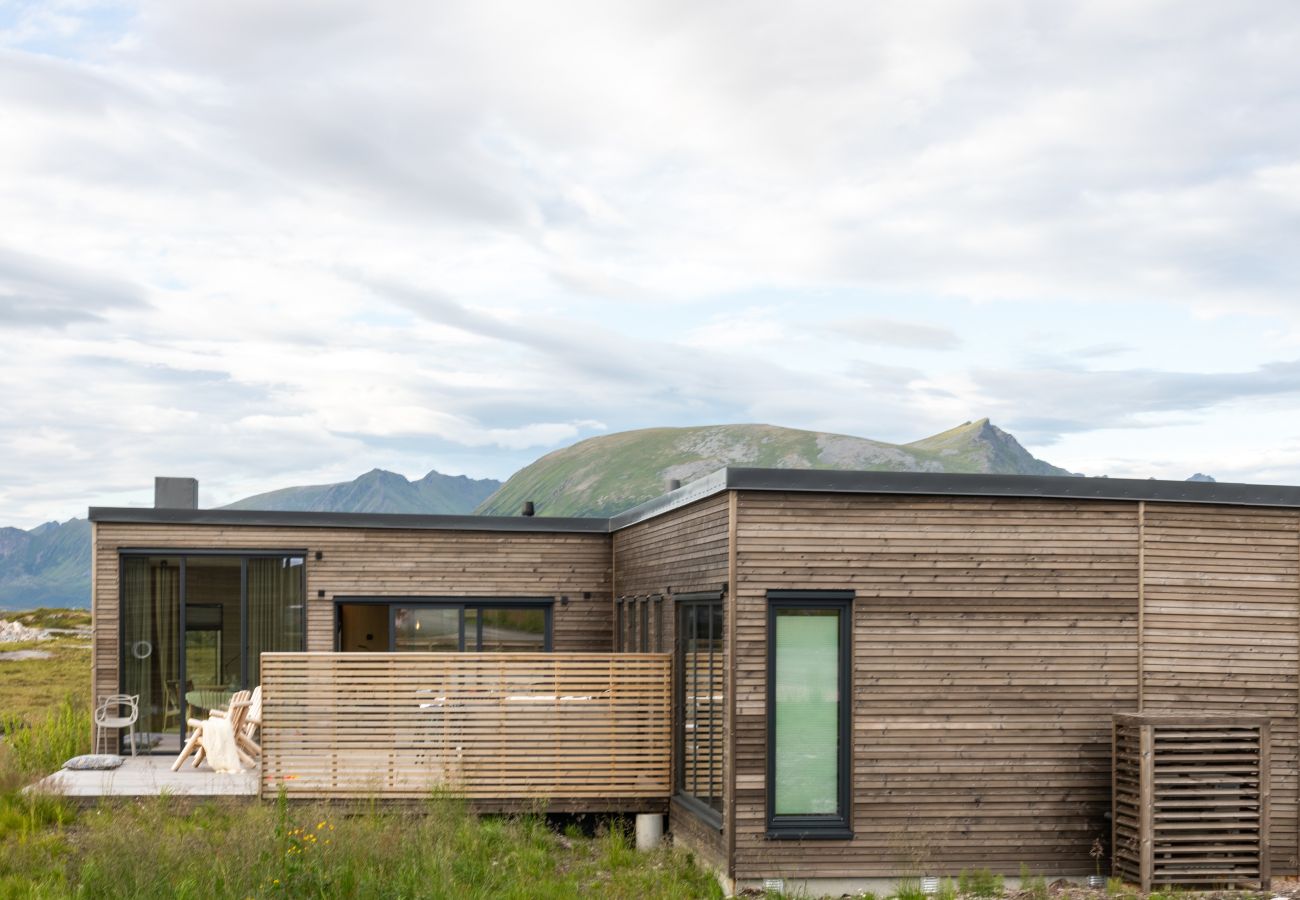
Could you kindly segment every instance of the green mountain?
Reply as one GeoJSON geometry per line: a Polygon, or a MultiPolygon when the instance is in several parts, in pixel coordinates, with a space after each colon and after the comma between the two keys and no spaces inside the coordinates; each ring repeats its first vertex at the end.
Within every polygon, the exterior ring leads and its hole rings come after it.
{"type": "Polygon", "coordinates": [[[90,523],[84,519],[73,518],[64,523],[50,522],[29,530],[8,527],[0,528],[0,609],[25,609],[43,606],[88,608],[90,597],[90,523]]]}
{"type": "MultiPolygon", "coordinates": [[[[663,493],[670,478],[685,483],[725,466],[966,472],[1064,475],[1069,473],[1031,456],[1012,436],[983,419],[910,444],[898,445],[850,436],[759,425],[738,425],[647,429],[592,438],[544,456],[503,483],[490,479],[477,480],[431,472],[416,482],[378,468],[350,482],[284,488],[230,503],[230,509],[379,512],[430,514],[518,514],[525,500],[535,501],[539,515],[608,515],[663,493]]],[[[0,609],[24,609],[38,606],[85,607],[89,605],[90,525],[81,518],[62,523],[48,523],[34,529],[0,528],[0,609]]]]}
{"type": "Polygon", "coordinates": [[[415,482],[395,473],[375,468],[350,482],[284,488],[246,498],[224,507],[230,509],[302,511],[324,512],[329,511],[428,514],[469,514],[502,484],[494,479],[471,479],[465,476],[449,476],[432,471],[415,482]]]}
{"type": "Polygon", "coordinates": [[[592,438],[546,455],[514,475],[476,510],[481,514],[516,515],[526,500],[534,501],[538,515],[608,515],[662,494],[671,478],[686,483],[725,466],[1048,475],[1070,475],[1068,471],[1034,458],[1008,433],[982,419],[909,444],[893,444],[851,436],[752,424],[646,429],[592,438]]]}

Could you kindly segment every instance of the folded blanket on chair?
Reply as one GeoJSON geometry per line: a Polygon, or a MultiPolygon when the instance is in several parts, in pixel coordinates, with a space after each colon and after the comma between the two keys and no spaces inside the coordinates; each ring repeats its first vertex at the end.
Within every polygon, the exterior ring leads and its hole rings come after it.
{"type": "Polygon", "coordinates": [[[207,762],[216,773],[236,773],[242,771],[242,766],[237,752],[235,738],[229,719],[211,716],[203,724],[200,741],[206,755],[207,762]]]}

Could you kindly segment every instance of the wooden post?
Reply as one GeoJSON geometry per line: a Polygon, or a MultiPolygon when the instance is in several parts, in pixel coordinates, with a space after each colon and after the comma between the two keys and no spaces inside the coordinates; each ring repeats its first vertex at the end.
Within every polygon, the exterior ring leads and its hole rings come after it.
{"type": "Polygon", "coordinates": [[[728,587],[724,601],[725,658],[724,687],[727,718],[725,733],[724,771],[725,815],[724,822],[726,856],[725,865],[728,878],[734,880],[737,836],[736,804],[736,740],[737,628],[739,617],[738,527],[739,491],[731,490],[728,499],[728,587]]]}
{"type": "Polygon", "coordinates": [[[1111,729],[1111,839],[1110,845],[1111,871],[1112,876],[1117,875],[1118,871],[1117,861],[1120,836],[1118,821],[1120,813],[1119,806],[1116,800],[1118,796],[1118,768],[1121,759],[1119,735],[1119,722],[1112,718],[1111,729]]]}
{"type": "Polygon", "coordinates": [[[1140,888],[1143,893],[1150,893],[1154,864],[1154,744],[1151,723],[1142,723],[1139,727],[1139,756],[1140,778],[1139,796],[1140,842],[1140,888]]]}
{"type": "Polygon", "coordinates": [[[1139,501],[1138,506],[1138,575],[1137,594],[1138,602],[1137,635],[1137,706],[1139,713],[1145,709],[1145,589],[1146,576],[1145,559],[1145,545],[1146,501],[1139,501]]]}
{"type": "Polygon", "coordinates": [[[1259,726],[1259,768],[1258,772],[1259,786],[1259,872],[1260,890],[1269,890],[1271,885],[1270,838],[1271,766],[1271,750],[1270,723],[1266,721],[1259,726]]]}

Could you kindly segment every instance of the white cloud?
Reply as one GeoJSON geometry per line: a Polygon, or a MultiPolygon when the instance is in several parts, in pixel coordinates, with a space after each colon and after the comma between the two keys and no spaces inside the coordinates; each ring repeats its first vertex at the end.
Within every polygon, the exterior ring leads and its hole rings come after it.
{"type": "MultiPolygon", "coordinates": [[[[1261,400],[1294,406],[1292,389],[1270,388],[1298,355],[1300,108],[1300,12],[1276,3],[957,3],[467,3],[146,0],[138,4],[71,1],[0,6],[0,522],[33,522],[146,488],[156,471],[199,473],[220,496],[354,474],[380,464],[412,474],[453,465],[500,477],[549,447],[607,429],[720,421],[766,421],[904,440],[987,413],[1026,438],[1103,465],[1121,458],[1078,445],[1084,435],[1121,426],[1134,444],[1125,459],[1158,458],[1172,418],[1212,429],[1215,417],[1261,400]]],[[[1274,458],[1248,454],[1260,476],[1290,471],[1274,458]]],[[[1260,446],[1272,444],[1267,422],[1251,419],[1260,446]]]]}

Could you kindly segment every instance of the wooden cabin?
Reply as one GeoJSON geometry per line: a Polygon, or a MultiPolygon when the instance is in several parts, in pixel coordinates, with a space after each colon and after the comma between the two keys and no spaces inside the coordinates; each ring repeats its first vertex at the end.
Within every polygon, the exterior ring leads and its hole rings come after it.
{"type": "Polygon", "coordinates": [[[315,652],[324,666],[347,654],[364,653],[418,653],[627,654],[650,660],[667,653],[671,714],[670,774],[645,809],[667,808],[672,835],[739,888],[777,878],[812,891],[840,890],[902,875],[950,875],[982,866],[1013,876],[1024,866],[1049,877],[1093,874],[1093,841],[1110,842],[1112,719],[1119,713],[1251,714],[1270,718],[1269,853],[1273,873],[1295,872],[1300,854],[1300,741],[1300,488],[1135,480],[731,468],[611,518],[454,517],[181,509],[94,509],[94,690],[142,693],[160,751],[179,738],[186,708],[206,687],[256,684],[262,653],[315,652]]]}

